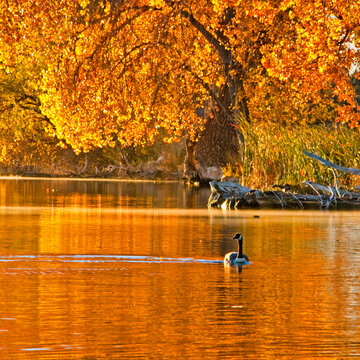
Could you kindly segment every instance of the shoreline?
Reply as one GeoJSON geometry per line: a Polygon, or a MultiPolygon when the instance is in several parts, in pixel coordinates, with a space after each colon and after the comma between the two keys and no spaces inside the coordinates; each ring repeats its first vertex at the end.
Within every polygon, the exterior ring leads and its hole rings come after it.
{"type": "Polygon", "coordinates": [[[178,179],[174,178],[161,178],[157,177],[152,179],[144,177],[125,177],[121,178],[117,177],[90,177],[92,176],[87,177],[77,176],[79,177],[74,176],[58,175],[60,176],[54,175],[41,175],[37,176],[19,175],[0,175],[0,180],[43,180],[49,181],[49,180],[53,181],[58,180],[65,181],[88,181],[111,182],[171,182],[183,182],[186,184],[185,180],[179,177],[178,179]]]}

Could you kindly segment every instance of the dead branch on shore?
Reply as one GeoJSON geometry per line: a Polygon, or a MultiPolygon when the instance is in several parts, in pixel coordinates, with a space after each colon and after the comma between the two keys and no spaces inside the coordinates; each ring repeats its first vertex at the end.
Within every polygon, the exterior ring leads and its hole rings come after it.
{"type": "Polygon", "coordinates": [[[319,207],[319,196],[320,196],[322,202],[326,202],[329,197],[328,195],[314,195],[295,194],[291,192],[275,191],[268,191],[252,190],[232,182],[223,182],[214,181],[210,182],[211,194],[208,201],[208,207],[212,207],[232,209],[249,208],[301,208],[314,208],[319,207]]]}
{"type": "Polygon", "coordinates": [[[307,156],[312,158],[318,161],[323,165],[342,172],[351,173],[356,175],[360,175],[360,169],[352,168],[346,168],[326,160],[318,155],[314,152],[310,153],[304,150],[303,149],[303,153],[307,156]]]}
{"type": "Polygon", "coordinates": [[[341,171],[360,175],[360,170],[355,168],[346,168],[326,160],[314,153],[303,151],[304,154],[320,162],[321,164],[330,168],[334,177],[334,184],[331,186],[326,186],[312,182],[308,180],[303,182],[301,186],[308,186],[314,191],[316,195],[308,194],[296,194],[290,191],[266,191],[252,190],[248,188],[232,182],[222,182],[214,181],[210,182],[211,194],[208,201],[208,207],[218,207],[230,209],[239,208],[257,208],[261,207],[270,208],[278,207],[285,208],[322,208],[329,209],[330,207],[339,208],[360,208],[360,193],[343,190],[339,188],[338,176],[336,171],[341,171]]]}

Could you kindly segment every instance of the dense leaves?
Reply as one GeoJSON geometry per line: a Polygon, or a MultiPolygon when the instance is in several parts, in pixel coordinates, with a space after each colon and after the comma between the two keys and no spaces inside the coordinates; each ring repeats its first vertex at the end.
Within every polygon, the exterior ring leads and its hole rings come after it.
{"type": "Polygon", "coordinates": [[[49,120],[40,112],[40,101],[35,92],[26,87],[27,79],[28,69],[23,67],[18,66],[16,70],[11,73],[6,73],[3,69],[0,73],[0,164],[5,165],[8,170],[13,171],[25,166],[32,168],[33,163],[41,163],[45,166],[47,162],[51,162],[55,158],[57,140],[53,137],[48,135],[54,133],[53,127],[49,120]]]}
{"type": "Polygon", "coordinates": [[[36,92],[41,102],[41,113],[52,122],[56,136],[69,144],[77,151],[87,151],[94,147],[113,146],[117,143],[124,146],[152,143],[157,135],[162,134],[165,140],[172,141],[186,134],[194,140],[199,136],[206,120],[210,121],[214,110],[221,109],[231,125],[240,118],[248,122],[311,122],[337,119],[358,127],[360,109],[350,77],[359,61],[360,35],[359,0],[218,0],[178,1],[156,0],[59,0],[47,1],[25,0],[0,0],[0,66],[7,75],[16,72],[20,63],[26,67],[26,87],[36,92]]]}

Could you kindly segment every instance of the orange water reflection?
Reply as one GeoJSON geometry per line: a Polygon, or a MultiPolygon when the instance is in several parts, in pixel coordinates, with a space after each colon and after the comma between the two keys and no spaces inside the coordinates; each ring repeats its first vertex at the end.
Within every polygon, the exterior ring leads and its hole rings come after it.
{"type": "MultiPolygon", "coordinates": [[[[0,359],[274,359],[351,358],[360,353],[359,315],[360,229],[358,212],[297,212],[259,211],[260,219],[253,218],[254,211],[225,212],[202,209],[121,207],[75,205],[77,198],[86,195],[64,194],[71,206],[45,206],[40,198],[40,205],[23,206],[6,204],[0,208],[0,359]],[[224,253],[234,248],[232,234],[241,230],[245,240],[244,248],[252,263],[241,270],[211,260],[221,260],[224,253]]],[[[128,198],[135,199],[130,192],[128,198]]]]}

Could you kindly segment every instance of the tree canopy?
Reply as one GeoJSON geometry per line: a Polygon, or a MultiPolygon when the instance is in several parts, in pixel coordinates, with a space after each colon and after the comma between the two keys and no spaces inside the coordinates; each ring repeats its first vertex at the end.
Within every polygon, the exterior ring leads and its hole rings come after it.
{"type": "Polygon", "coordinates": [[[157,135],[172,142],[185,134],[194,141],[199,137],[206,121],[210,121],[216,111],[220,110],[230,124],[235,126],[238,119],[250,122],[287,122],[337,120],[358,127],[360,110],[350,74],[357,77],[356,67],[360,59],[360,5],[358,0],[200,0],[196,1],[138,0],[21,0],[0,0],[0,68],[4,76],[14,74],[21,64],[26,89],[40,100],[41,113],[54,125],[49,128],[61,141],[69,144],[77,151],[88,151],[94,147],[113,146],[117,143],[124,146],[152,143],[157,135]]]}

